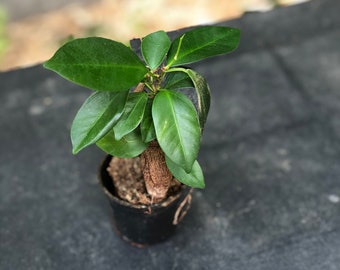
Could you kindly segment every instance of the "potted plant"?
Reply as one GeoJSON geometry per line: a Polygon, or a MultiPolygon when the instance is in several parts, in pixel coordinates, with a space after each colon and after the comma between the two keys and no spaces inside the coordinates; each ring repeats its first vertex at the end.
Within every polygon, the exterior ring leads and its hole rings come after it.
{"type": "Polygon", "coordinates": [[[109,197],[113,208],[116,229],[124,239],[137,245],[148,245],[165,239],[170,235],[190,204],[190,188],[204,188],[204,176],[197,160],[202,132],[207,118],[210,104],[210,91],[206,80],[199,74],[185,65],[213,56],[231,52],[238,46],[240,34],[238,29],[219,26],[202,26],[187,31],[171,41],[168,35],[163,31],[153,32],[141,40],[141,58],[132,49],[119,42],[99,37],[79,38],[68,42],[58,49],[52,58],[44,63],[45,68],[55,71],[63,77],[75,83],[94,90],[93,94],[82,105],[75,117],[71,129],[71,137],[74,155],[89,145],[95,144],[108,155],[100,170],[100,176],[105,192],[109,197]],[[195,98],[191,99],[182,91],[185,87],[192,90],[195,98]]]}

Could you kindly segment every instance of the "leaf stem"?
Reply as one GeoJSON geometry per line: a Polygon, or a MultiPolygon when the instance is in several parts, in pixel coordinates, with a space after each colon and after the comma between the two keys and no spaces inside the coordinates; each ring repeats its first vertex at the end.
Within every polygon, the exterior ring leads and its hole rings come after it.
{"type": "Polygon", "coordinates": [[[154,91],[154,90],[152,86],[152,84],[151,86],[148,82],[144,82],[145,86],[147,86],[147,88],[151,90],[153,93],[154,91]]]}
{"type": "Polygon", "coordinates": [[[175,72],[179,72],[188,73],[186,68],[178,67],[174,67],[176,68],[164,69],[165,74],[166,73],[175,72]]]}

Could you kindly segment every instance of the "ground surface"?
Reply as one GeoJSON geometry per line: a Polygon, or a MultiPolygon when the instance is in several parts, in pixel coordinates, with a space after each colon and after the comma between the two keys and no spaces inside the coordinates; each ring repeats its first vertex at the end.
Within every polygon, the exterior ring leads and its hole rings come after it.
{"type": "Polygon", "coordinates": [[[0,74],[0,143],[0,269],[29,270],[72,269],[76,270],[99,269],[157,269],[278,270],[338,270],[340,263],[340,74],[340,19],[339,14],[340,4],[339,0],[314,0],[304,4],[262,13],[249,14],[222,24],[240,28],[242,32],[241,44],[237,52],[198,63],[194,68],[206,77],[212,89],[212,104],[203,139],[199,160],[205,172],[206,189],[193,192],[192,206],[174,237],[164,243],[145,249],[132,248],[113,234],[109,204],[97,181],[97,168],[105,155],[93,146],[73,157],[69,137],[70,125],[75,113],[90,92],[66,81],[39,65],[0,74]]]}

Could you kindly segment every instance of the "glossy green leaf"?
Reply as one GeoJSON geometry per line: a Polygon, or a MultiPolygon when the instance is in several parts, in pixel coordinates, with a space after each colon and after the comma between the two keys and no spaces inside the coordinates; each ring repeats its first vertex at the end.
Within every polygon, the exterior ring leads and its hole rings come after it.
{"type": "Polygon", "coordinates": [[[123,44],[112,40],[96,37],[76,39],[65,44],[55,53],[53,57],[44,64],[44,67],[53,70],[65,78],[73,82],[92,89],[102,91],[123,91],[128,89],[140,82],[144,77],[147,72],[147,69],[142,62],[134,52],[123,44]]]}
{"type": "Polygon", "coordinates": [[[210,106],[211,95],[210,94],[210,90],[209,86],[204,78],[198,73],[190,69],[186,69],[186,72],[191,79],[194,84],[196,92],[198,99],[198,112],[201,129],[202,130],[203,130],[208,114],[210,106]]]}
{"type": "Polygon", "coordinates": [[[186,185],[189,186],[196,188],[205,188],[204,177],[201,167],[197,161],[195,161],[190,172],[188,173],[180,166],[175,163],[172,161],[167,157],[166,158],[166,163],[168,168],[172,174],[177,180],[186,185]]]}
{"type": "Polygon", "coordinates": [[[211,100],[210,90],[209,86],[203,76],[202,76],[198,73],[197,72],[190,69],[183,68],[177,67],[179,68],[174,68],[167,70],[168,74],[166,75],[175,74],[184,74],[190,81],[194,88],[196,92],[197,98],[197,105],[198,113],[201,129],[202,130],[203,130],[208,114],[210,106],[210,98],[211,100]]]}
{"type": "Polygon", "coordinates": [[[142,141],[140,133],[136,130],[126,135],[120,140],[116,141],[114,131],[112,130],[105,135],[102,139],[97,142],[97,146],[105,152],[110,155],[122,158],[130,158],[135,157],[141,154],[147,148],[148,144],[142,141]]]}
{"type": "Polygon", "coordinates": [[[71,128],[71,137],[73,148],[73,153],[75,154],[85,147],[94,143],[105,135],[114,125],[122,114],[127,98],[128,92],[94,92],[83,104],[76,115],[71,128]]]}
{"type": "Polygon", "coordinates": [[[163,61],[170,47],[171,43],[171,42],[167,34],[163,31],[159,31],[150,34],[143,38],[141,45],[142,54],[145,61],[151,69],[152,70],[158,67],[163,61]]]}
{"type": "Polygon", "coordinates": [[[173,41],[167,56],[168,66],[177,66],[192,63],[209,57],[231,52],[238,47],[240,36],[240,32],[238,29],[220,26],[205,26],[203,27],[199,27],[187,32],[173,41]]]}
{"type": "Polygon", "coordinates": [[[167,156],[174,162],[184,168],[186,172],[190,172],[193,164],[197,156],[199,148],[201,135],[199,123],[195,107],[189,99],[183,94],[178,92],[166,90],[161,90],[154,98],[152,109],[152,113],[157,139],[166,156],[167,156]]]}
{"type": "Polygon", "coordinates": [[[144,142],[150,142],[156,139],[156,135],[152,117],[152,99],[149,99],[145,109],[144,115],[140,125],[141,129],[141,133],[142,139],[144,142]]]}
{"type": "Polygon", "coordinates": [[[169,72],[171,73],[167,73],[165,79],[164,83],[163,88],[168,89],[176,89],[183,88],[194,87],[193,83],[191,79],[188,75],[188,74],[181,72],[169,72]]]}
{"type": "Polygon", "coordinates": [[[129,95],[122,115],[115,126],[113,128],[115,135],[116,140],[120,140],[124,136],[134,130],[140,123],[143,117],[145,108],[148,98],[147,94],[143,92],[137,93],[130,93],[129,95]]]}

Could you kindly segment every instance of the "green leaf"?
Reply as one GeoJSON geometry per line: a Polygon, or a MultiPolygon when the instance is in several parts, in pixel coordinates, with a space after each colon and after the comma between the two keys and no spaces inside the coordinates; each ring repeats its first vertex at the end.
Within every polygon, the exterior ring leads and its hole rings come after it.
{"type": "Polygon", "coordinates": [[[171,73],[167,73],[165,79],[164,83],[163,88],[168,89],[176,89],[183,88],[194,87],[193,83],[191,79],[186,73],[180,72],[169,72],[171,73]]]}
{"type": "Polygon", "coordinates": [[[198,73],[190,69],[187,69],[186,72],[192,80],[194,84],[196,92],[198,99],[198,112],[201,129],[202,130],[203,130],[208,114],[210,106],[210,101],[211,97],[210,93],[210,89],[205,79],[198,73]]]}
{"type": "Polygon", "coordinates": [[[76,39],[67,43],[57,50],[53,57],[44,64],[45,67],[56,72],[65,78],[73,82],[92,89],[102,91],[120,91],[127,90],[141,81],[147,72],[147,69],[142,62],[134,52],[123,44],[112,40],[96,37],[76,39]]]}
{"type": "Polygon", "coordinates": [[[123,113],[121,117],[113,128],[115,135],[116,140],[120,140],[124,136],[134,130],[140,123],[143,117],[146,104],[148,99],[148,95],[142,91],[138,93],[130,93],[127,100],[123,113]]]}
{"type": "Polygon", "coordinates": [[[220,26],[203,26],[187,32],[173,41],[167,56],[168,62],[168,66],[177,66],[191,63],[210,57],[230,52],[237,48],[240,37],[240,32],[238,29],[220,26]]]}
{"type": "Polygon", "coordinates": [[[97,146],[105,152],[110,155],[122,158],[130,158],[135,157],[141,154],[147,148],[148,144],[142,141],[140,133],[136,130],[126,135],[120,140],[116,141],[114,131],[112,130],[105,135],[102,139],[97,142],[97,146]]]}
{"type": "Polygon", "coordinates": [[[190,172],[188,173],[180,166],[178,165],[172,161],[167,157],[166,158],[166,163],[168,168],[172,174],[177,180],[186,185],[189,186],[196,188],[205,188],[204,177],[201,167],[197,161],[197,159],[194,163],[190,172]]]}
{"type": "Polygon", "coordinates": [[[163,61],[170,47],[171,43],[171,42],[167,34],[163,31],[157,31],[159,32],[155,32],[148,35],[142,40],[141,47],[143,57],[148,65],[151,69],[152,70],[158,67],[163,61]]]}
{"type": "Polygon", "coordinates": [[[105,135],[114,125],[122,114],[127,97],[128,92],[95,92],[86,100],[79,110],[74,119],[71,129],[71,137],[73,148],[73,153],[75,154],[85,147],[94,143],[105,135]]]}
{"type": "Polygon", "coordinates": [[[199,123],[195,107],[189,99],[183,94],[178,92],[166,90],[161,90],[154,98],[152,109],[152,113],[157,139],[164,153],[174,162],[184,168],[186,172],[190,172],[193,164],[197,156],[199,148],[201,135],[199,123]]]}
{"type": "Polygon", "coordinates": [[[200,125],[202,132],[207,118],[210,106],[210,101],[211,97],[210,93],[210,89],[206,81],[203,76],[202,76],[198,73],[190,69],[182,68],[180,67],[168,69],[168,74],[166,75],[175,74],[183,74],[188,78],[195,89],[197,97],[198,104],[198,113],[200,124],[200,125]]]}
{"type": "Polygon", "coordinates": [[[152,99],[149,99],[145,109],[144,115],[140,125],[141,129],[142,140],[145,142],[150,142],[156,139],[156,135],[152,117],[152,99]]]}

